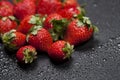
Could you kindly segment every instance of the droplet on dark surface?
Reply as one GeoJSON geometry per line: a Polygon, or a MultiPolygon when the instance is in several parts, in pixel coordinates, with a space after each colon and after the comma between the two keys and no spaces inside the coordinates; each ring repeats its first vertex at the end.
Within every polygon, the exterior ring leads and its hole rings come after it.
{"type": "Polygon", "coordinates": [[[108,60],[105,58],[103,58],[104,63],[106,61],[108,60]]]}
{"type": "Polygon", "coordinates": [[[118,43],[118,47],[120,48],[120,43],[118,43]]]}

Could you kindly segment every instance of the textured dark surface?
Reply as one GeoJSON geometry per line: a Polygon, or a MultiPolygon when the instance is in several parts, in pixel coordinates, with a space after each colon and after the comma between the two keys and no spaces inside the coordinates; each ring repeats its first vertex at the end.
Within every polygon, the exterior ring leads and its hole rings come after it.
{"type": "Polygon", "coordinates": [[[95,37],[83,45],[75,48],[75,51],[73,55],[71,60],[67,62],[62,64],[56,65],[50,61],[47,55],[44,55],[44,53],[40,54],[38,59],[33,64],[24,66],[17,64],[17,62],[14,54],[10,54],[9,52],[5,52],[4,48],[0,42],[0,80],[120,80],[120,0],[79,0],[80,3],[87,3],[87,7],[86,8],[87,12],[87,16],[89,16],[93,22],[95,24],[99,27],[100,31],[99,34],[94,36],[95,37]]]}

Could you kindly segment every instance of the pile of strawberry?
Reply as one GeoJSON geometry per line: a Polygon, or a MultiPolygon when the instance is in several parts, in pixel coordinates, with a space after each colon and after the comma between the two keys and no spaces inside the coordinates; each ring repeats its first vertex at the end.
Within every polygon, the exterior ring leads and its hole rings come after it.
{"type": "Polygon", "coordinates": [[[84,42],[85,42],[90,39],[95,31],[97,31],[97,27],[94,26],[91,22],[89,18],[85,16],[85,11],[82,7],[76,0],[13,0],[13,3],[11,3],[7,0],[0,0],[0,36],[3,43],[7,50],[16,52],[16,57],[19,62],[26,63],[32,63],[35,58],[36,60],[37,56],[37,51],[43,52],[47,52],[49,56],[53,61],[60,62],[70,58],[74,50],[73,51],[74,46],[75,46],[84,42]]]}

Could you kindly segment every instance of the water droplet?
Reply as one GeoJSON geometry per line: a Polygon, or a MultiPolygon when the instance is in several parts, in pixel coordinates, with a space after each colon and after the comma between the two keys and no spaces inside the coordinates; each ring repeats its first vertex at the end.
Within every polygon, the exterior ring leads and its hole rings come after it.
{"type": "Polygon", "coordinates": [[[118,47],[120,48],[120,43],[118,43],[118,47]]]}
{"type": "Polygon", "coordinates": [[[99,49],[103,47],[102,46],[98,46],[99,49]]]}
{"type": "Polygon", "coordinates": [[[2,53],[0,56],[2,58],[4,55],[2,53]]]}
{"type": "Polygon", "coordinates": [[[95,50],[95,48],[92,48],[92,50],[95,50]]]}
{"type": "Polygon", "coordinates": [[[117,37],[116,40],[119,40],[120,38],[120,37],[117,37]]]}
{"type": "Polygon", "coordinates": [[[0,54],[3,54],[5,52],[1,51],[0,54]]]}
{"type": "Polygon", "coordinates": [[[93,59],[95,57],[91,56],[89,57],[93,59]]]}
{"type": "Polygon", "coordinates": [[[106,61],[108,60],[105,58],[103,58],[104,63],[106,61]]]}
{"type": "Polygon", "coordinates": [[[108,40],[111,42],[114,40],[110,39],[108,40]]]}
{"type": "Polygon", "coordinates": [[[4,59],[0,59],[1,63],[3,60],[4,59]]]}

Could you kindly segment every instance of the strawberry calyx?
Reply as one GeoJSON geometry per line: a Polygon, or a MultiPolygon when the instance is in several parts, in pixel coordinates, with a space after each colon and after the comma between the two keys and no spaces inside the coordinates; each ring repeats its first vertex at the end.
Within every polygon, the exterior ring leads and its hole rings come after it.
{"type": "Polygon", "coordinates": [[[35,25],[43,25],[43,23],[46,17],[44,16],[45,17],[40,17],[40,15],[38,14],[34,15],[32,15],[32,16],[28,23],[35,25]]]}
{"type": "Polygon", "coordinates": [[[6,48],[8,48],[10,50],[16,50],[17,49],[16,45],[12,44],[12,41],[15,39],[16,35],[14,33],[17,31],[13,29],[13,30],[10,31],[2,35],[2,40],[6,48]]]}
{"type": "Polygon", "coordinates": [[[65,45],[66,46],[62,49],[65,54],[65,55],[64,59],[68,58],[69,59],[74,51],[74,45],[70,45],[70,43],[66,42],[65,45]]]}
{"type": "Polygon", "coordinates": [[[25,61],[26,65],[28,63],[32,63],[34,59],[38,58],[36,57],[37,53],[35,50],[30,50],[27,48],[26,48],[23,53],[24,55],[23,61],[25,61]]]}
{"type": "Polygon", "coordinates": [[[34,26],[30,29],[29,33],[33,35],[37,35],[37,32],[43,27],[39,25],[40,26],[34,26]]]}
{"type": "Polygon", "coordinates": [[[40,26],[34,26],[30,29],[28,34],[26,38],[27,43],[29,40],[29,38],[30,34],[35,35],[33,36],[37,35],[38,31],[43,28],[41,27],[43,26],[38,25],[40,26]]]}
{"type": "Polygon", "coordinates": [[[79,20],[77,24],[78,24],[78,27],[82,26],[86,26],[90,29],[91,28],[93,28],[94,32],[98,32],[100,30],[94,25],[93,25],[89,17],[84,16],[80,14],[76,17],[79,19],[79,20]]]}
{"type": "Polygon", "coordinates": [[[53,26],[52,30],[51,28],[50,30],[51,36],[52,36],[54,41],[57,41],[59,39],[63,39],[64,31],[65,33],[68,23],[69,22],[65,19],[58,20],[54,19],[51,21],[51,22],[53,26]]]}
{"type": "Polygon", "coordinates": [[[0,18],[3,20],[1,21],[7,21],[5,20],[9,19],[13,21],[17,19],[13,16],[7,16],[9,17],[4,17],[0,18]]]}
{"type": "MultiPolygon", "coordinates": [[[[84,8],[85,7],[79,6],[76,8],[81,12],[79,13],[83,16],[85,16],[86,12],[84,8]]],[[[74,15],[75,18],[77,15],[74,15]]]]}

